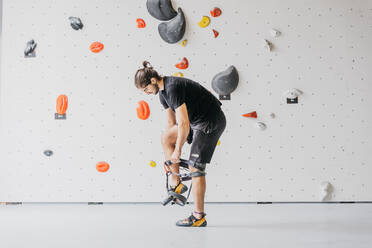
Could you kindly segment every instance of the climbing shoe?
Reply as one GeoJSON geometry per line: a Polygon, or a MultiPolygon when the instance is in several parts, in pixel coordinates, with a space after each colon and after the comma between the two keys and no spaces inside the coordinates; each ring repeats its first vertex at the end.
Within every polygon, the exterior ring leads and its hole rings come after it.
{"type": "Polygon", "coordinates": [[[178,194],[182,194],[186,192],[188,189],[188,187],[180,182],[177,186],[173,187],[170,188],[170,190],[178,194]]]}
{"type": "Polygon", "coordinates": [[[181,220],[180,220],[176,222],[176,226],[189,227],[205,227],[207,226],[207,222],[205,218],[206,214],[204,212],[200,219],[197,219],[192,213],[188,218],[181,220]]]}

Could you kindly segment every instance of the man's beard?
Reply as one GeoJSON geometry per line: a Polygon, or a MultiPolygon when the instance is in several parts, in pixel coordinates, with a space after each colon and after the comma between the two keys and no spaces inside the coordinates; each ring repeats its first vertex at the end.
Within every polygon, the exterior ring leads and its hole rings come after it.
{"type": "Polygon", "coordinates": [[[159,91],[159,87],[156,83],[154,86],[156,90],[157,91],[153,94],[156,95],[159,91]]]}

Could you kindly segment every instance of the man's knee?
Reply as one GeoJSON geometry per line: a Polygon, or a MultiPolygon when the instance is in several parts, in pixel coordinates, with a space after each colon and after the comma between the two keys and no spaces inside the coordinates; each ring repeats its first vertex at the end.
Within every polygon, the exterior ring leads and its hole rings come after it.
{"type": "Polygon", "coordinates": [[[168,129],[162,134],[161,139],[162,145],[165,146],[174,145],[176,142],[176,137],[174,137],[175,135],[173,128],[170,128],[168,129]]]}
{"type": "Polygon", "coordinates": [[[201,177],[205,177],[206,173],[205,171],[206,165],[207,164],[199,164],[196,166],[189,166],[189,169],[192,174],[193,179],[194,178],[201,177]]]}

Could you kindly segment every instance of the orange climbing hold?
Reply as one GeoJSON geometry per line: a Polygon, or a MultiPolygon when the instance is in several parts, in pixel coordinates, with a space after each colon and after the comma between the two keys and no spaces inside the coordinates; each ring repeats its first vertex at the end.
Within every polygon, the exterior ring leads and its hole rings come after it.
{"type": "Polygon", "coordinates": [[[189,65],[189,63],[187,59],[187,58],[184,57],[181,62],[175,65],[178,69],[187,69],[189,65]]]}
{"type": "Polygon", "coordinates": [[[138,101],[137,114],[138,118],[142,120],[146,120],[149,117],[150,113],[149,105],[144,101],[140,101],[139,103],[138,101]]]}
{"type": "Polygon", "coordinates": [[[214,35],[214,37],[217,38],[219,34],[219,32],[213,29],[212,28],[214,35]]]}
{"type": "Polygon", "coordinates": [[[102,43],[98,42],[93,42],[90,46],[90,50],[95,53],[97,53],[101,51],[104,47],[104,45],[102,43]]]}
{"type": "Polygon", "coordinates": [[[96,167],[97,171],[101,172],[105,172],[109,170],[110,167],[108,163],[106,162],[98,162],[96,165],[96,167]]]}
{"type": "Polygon", "coordinates": [[[217,7],[214,8],[214,9],[210,11],[211,16],[213,17],[217,17],[221,15],[222,13],[221,9],[217,7]]]}
{"type": "Polygon", "coordinates": [[[241,115],[244,117],[246,117],[257,118],[257,114],[255,110],[254,112],[249,113],[241,115]]]}
{"type": "Polygon", "coordinates": [[[60,115],[64,115],[66,112],[68,105],[68,99],[66,95],[61,95],[59,96],[58,96],[57,100],[56,109],[58,114],[60,115]]]}
{"type": "Polygon", "coordinates": [[[146,26],[146,24],[144,20],[140,18],[138,18],[136,19],[137,25],[137,27],[140,28],[145,28],[146,26]]]}

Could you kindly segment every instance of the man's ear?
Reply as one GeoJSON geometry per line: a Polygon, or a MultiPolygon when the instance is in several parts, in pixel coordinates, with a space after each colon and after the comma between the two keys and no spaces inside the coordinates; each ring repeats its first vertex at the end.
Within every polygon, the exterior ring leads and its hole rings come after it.
{"type": "Polygon", "coordinates": [[[152,84],[157,84],[157,80],[153,77],[150,79],[151,83],[152,84]]]}

